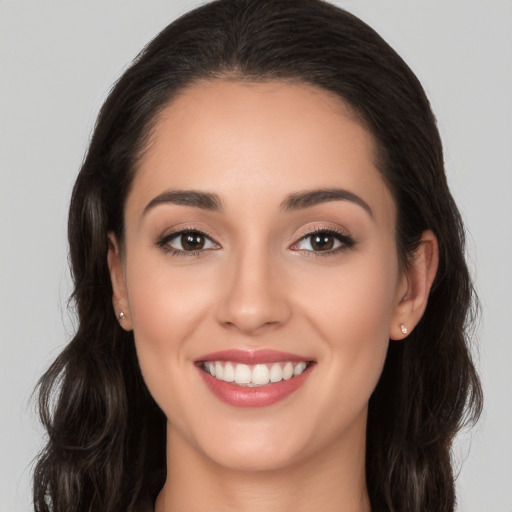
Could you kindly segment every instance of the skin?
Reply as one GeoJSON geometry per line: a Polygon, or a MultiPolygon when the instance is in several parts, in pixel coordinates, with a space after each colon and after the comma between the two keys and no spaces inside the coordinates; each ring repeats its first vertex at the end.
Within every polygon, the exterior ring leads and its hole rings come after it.
{"type": "Polygon", "coordinates": [[[437,244],[432,232],[426,232],[408,269],[400,269],[395,242],[396,207],[375,163],[373,139],[339,99],[316,87],[278,82],[246,83],[218,80],[196,84],[185,90],[160,114],[125,203],[125,237],[122,244],[111,234],[109,260],[116,311],[124,311],[123,328],[133,329],[141,368],[149,390],[168,418],[168,478],[156,504],[157,512],[232,511],[370,511],[364,470],[367,403],[380,375],[390,339],[402,340],[401,323],[411,331],[422,316],[437,266],[437,244]],[[209,352],[231,349],[276,349],[306,357],[316,362],[303,386],[287,398],[266,408],[238,408],[221,402],[203,383],[194,361],[209,352]],[[291,193],[335,187],[344,189],[361,198],[372,212],[351,200],[333,200],[284,213],[280,205],[291,193]],[[217,193],[223,205],[218,211],[163,202],[145,211],[148,204],[163,192],[180,189],[217,193]],[[163,246],[157,242],[177,228],[197,229],[209,235],[204,249],[198,253],[174,254],[168,250],[179,248],[179,237],[163,246]],[[351,237],[355,245],[324,252],[312,250],[310,233],[314,230],[334,230],[351,237]]]}

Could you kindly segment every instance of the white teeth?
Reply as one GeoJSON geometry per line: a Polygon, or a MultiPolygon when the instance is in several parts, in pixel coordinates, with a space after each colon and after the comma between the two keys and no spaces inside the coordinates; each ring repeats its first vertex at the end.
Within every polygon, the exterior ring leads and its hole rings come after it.
{"type": "Polygon", "coordinates": [[[231,382],[235,381],[235,372],[233,366],[230,362],[227,362],[225,366],[224,365],[223,379],[221,379],[227,382],[231,382]]]}
{"type": "Polygon", "coordinates": [[[217,379],[227,382],[234,382],[238,385],[245,386],[263,386],[272,383],[276,383],[284,380],[288,380],[301,374],[308,366],[306,362],[293,363],[289,361],[280,363],[248,365],[221,361],[209,361],[204,364],[205,371],[217,379]]]}
{"type": "Polygon", "coordinates": [[[291,362],[287,362],[283,369],[283,378],[284,380],[288,380],[293,376],[294,370],[293,366],[291,362]]]}
{"type": "Polygon", "coordinates": [[[270,378],[269,374],[270,374],[269,370],[267,366],[263,364],[258,364],[253,368],[251,382],[255,385],[263,385],[268,384],[270,378]]]}
{"type": "Polygon", "coordinates": [[[301,374],[306,368],[307,364],[304,362],[299,362],[295,367],[293,372],[294,376],[297,376],[301,374]]]}
{"type": "Polygon", "coordinates": [[[215,377],[221,380],[223,380],[223,367],[221,362],[217,361],[215,364],[215,377]]]}
{"type": "Polygon", "coordinates": [[[276,363],[274,364],[273,364],[270,370],[270,381],[273,383],[283,380],[283,374],[281,366],[277,363],[276,363]]]}
{"type": "Polygon", "coordinates": [[[237,364],[235,368],[235,382],[238,384],[249,384],[251,381],[252,373],[250,367],[244,364],[237,364]]]}

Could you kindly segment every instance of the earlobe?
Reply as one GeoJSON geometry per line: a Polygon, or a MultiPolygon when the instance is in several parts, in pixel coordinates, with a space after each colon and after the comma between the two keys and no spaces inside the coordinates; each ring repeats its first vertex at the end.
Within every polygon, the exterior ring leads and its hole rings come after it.
{"type": "Polygon", "coordinates": [[[116,237],[113,233],[109,233],[108,237],[109,241],[109,247],[107,257],[107,261],[112,285],[113,295],[112,300],[116,317],[123,329],[128,331],[132,329],[131,317],[130,312],[128,297],[125,280],[124,271],[121,255],[120,247],[116,237]]]}
{"type": "Polygon", "coordinates": [[[420,320],[426,308],[430,291],[437,272],[439,256],[437,238],[430,229],[423,233],[419,244],[404,272],[405,292],[401,289],[391,322],[390,329],[390,338],[396,340],[404,339],[414,328],[420,320]]]}

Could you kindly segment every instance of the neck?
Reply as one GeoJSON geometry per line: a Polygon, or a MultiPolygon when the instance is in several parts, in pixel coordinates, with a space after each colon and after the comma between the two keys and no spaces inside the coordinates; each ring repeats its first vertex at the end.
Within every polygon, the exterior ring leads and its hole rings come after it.
{"type": "Polygon", "coordinates": [[[314,458],[306,458],[281,468],[261,471],[241,471],[219,465],[185,441],[178,432],[168,426],[167,445],[168,474],[166,483],[156,502],[156,512],[197,512],[207,510],[214,512],[280,512],[284,511],[305,512],[370,512],[370,507],[365,478],[365,438],[330,447],[323,453],[316,453],[314,458]]]}

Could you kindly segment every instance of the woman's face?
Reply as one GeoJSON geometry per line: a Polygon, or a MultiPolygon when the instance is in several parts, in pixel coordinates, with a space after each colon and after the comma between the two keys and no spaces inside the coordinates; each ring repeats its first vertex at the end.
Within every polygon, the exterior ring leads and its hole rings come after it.
{"type": "Polygon", "coordinates": [[[360,458],[364,445],[368,400],[380,376],[390,337],[400,337],[401,303],[407,291],[407,277],[400,272],[395,241],[395,204],[375,164],[373,139],[339,99],[311,86],[274,82],[246,83],[218,80],[190,86],[165,109],[155,126],[126,201],[124,249],[120,251],[114,238],[109,255],[116,307],[125,311],[124,328],[133,328],[140,365],[149,390],[168,418],[169,443],[233,469],[275,469],[324,453],[351,453],[360,458]]]}

